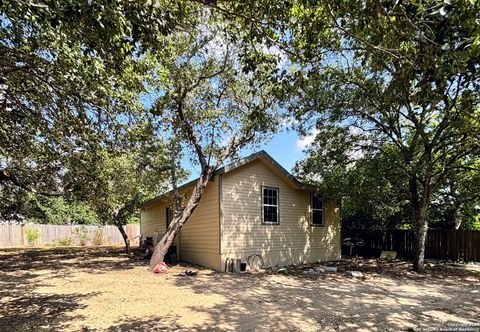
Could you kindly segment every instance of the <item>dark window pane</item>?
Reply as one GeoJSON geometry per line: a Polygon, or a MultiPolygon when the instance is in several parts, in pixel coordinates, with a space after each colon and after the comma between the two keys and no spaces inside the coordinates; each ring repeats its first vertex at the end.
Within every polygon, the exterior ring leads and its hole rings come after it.
{"type": "Polygon", "coordinates": [[[323,215],[322,210],[313,210],[312,213],[312,224],[317,225],[323,225],[323,215]]]}
{"type": "Polygon", "coordinates": [[[273,205],[277,205],[277,198],[276,197],[272,197],[271,200],[271,204],[273,205]]]}
{"type": "Polygon", "coordinates": [[[312,209],[322,209],[323,207],[323,202],[321,198],[315,195],[312,195],[312,209]]]}
{"type": "Polygon", "coordinates": [[[275,223],[278,221],[277,216],[277,209],[276,207],[268,206],[264,206],[263,208],[263,212],[264,216],[263,221],[269,223],[275,223]]]}

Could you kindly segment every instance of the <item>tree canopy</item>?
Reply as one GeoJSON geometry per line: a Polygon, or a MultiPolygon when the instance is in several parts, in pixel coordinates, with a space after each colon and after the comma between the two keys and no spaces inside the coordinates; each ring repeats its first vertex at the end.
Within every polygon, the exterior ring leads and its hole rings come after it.
{"type": "Polygon", "coordinates": [[[479,171],[474,163],[480,151],[479,64],[479,45],[478,3],[460,0],[455,6],[434,1],[420,4],[370,1],[365,4],[347,2],[302,8],[300,20],[311,29],[328,22],[330,31],[337,36],[332,47],[325,47],[324,40],[317,44],[303,35],[298,36],[306,55],[321,51],[340,54],[335,59],[311,64],[306,68],[309,78],[302,84],[303,106],[297,114],[304,120],[307,116],[328,140],[340,137],[340,147],[332,148],[336,141],[320,146],[318,155],[331,158],[335,163],[345,163],[361,154],[365,157],[380,154],[389,161],[398,178],[404,180],[403,197],[408,199],[411,218],[416,237],[416,257],[414,266],[416,270],[423,271],[423,256],[428,210],[434,196],[444,187],[449,176],[463,170],[479,171]],[[335,155],[335,148],[347,153],[335,155]],[[306,20],[313,11],[316,19],[306,20]]]}
{"type": "Polygon", "coordinates": [[[121,211],[130,211],[137,201],[164,188],[168,177],[172,189],[183,175],[177,156],[184,154],[200,167],[199,179],[191,198],[178,208],[153,261],[161,259],[174,237],[195,209],[211,176],[223,161],[234,157],[244,147],[257,144],[274,133],[281,123],[294,122],[300,133],[317,132],[316,141],[307,149],[308,158],[297,165],[297,173],[320,183],[325,194],[341,197],[348,195],[352,219],[358,211],[397,225],[408,218],[416,234],[415,270],[423,270],[423,249],[429,219],[434,220],[438,214],[449,215],[456,228],[463,217],[475,213],[480,153],[479,59],[480,47],[479,2],[463,0],[452,2],[339,1],[335,3],[271,1],[237,2],[199,0],[142,2],[89,1],[85,2],[51,0],[46,2],[3,1],[0,8],[0,180],[2,218],[15,217],[38,195],[61,197],[69,202],[87,202],[97,213],[119,225],[125,223],[121,211]],[[146,176],[156,179],[155,186],[141,181],[146,176]]]}

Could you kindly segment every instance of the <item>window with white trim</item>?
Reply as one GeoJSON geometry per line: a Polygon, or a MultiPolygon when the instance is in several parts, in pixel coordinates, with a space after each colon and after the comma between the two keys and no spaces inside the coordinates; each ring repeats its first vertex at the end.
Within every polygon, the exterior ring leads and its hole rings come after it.
{"type": "Polygon", "coordinates": [[[266,187],[262,187],[262,222],[268,224],[279,224],[279,192],[278,188],[266,187]]]}
{"type": "Polygon", "coordinates": [[[323,215],[323,199],[320,197],[312,193],[311,198],[311,224],[314,225],[324,226],[323,215]]]}

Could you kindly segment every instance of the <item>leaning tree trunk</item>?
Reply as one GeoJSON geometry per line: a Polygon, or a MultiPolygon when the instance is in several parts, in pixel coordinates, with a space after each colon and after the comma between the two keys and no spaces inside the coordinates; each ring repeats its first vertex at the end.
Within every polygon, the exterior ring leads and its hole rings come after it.
{"type": "Polygon", "coordinates": [[[127,255],[130,254],[130,241],[127,234],[124,229],[122,224],[121,223],[117,223],[114,225],[116,225],[120,232],[123,238],[125,245],[125,251],[127,255]]]}
{"type": "Polygon", "coordinates": [[[187,203],[179,215],[174,217],[162,239],[160,241],[156,246],[150,262],[150,269],[153,270],[158,263],[164,260],[164,258],[167,253],[177,234],[190,217],[198,205],[207,185],[212,173],[213,172],[207,171],[202,174],[197,183],[194,190],[187,203]]]}

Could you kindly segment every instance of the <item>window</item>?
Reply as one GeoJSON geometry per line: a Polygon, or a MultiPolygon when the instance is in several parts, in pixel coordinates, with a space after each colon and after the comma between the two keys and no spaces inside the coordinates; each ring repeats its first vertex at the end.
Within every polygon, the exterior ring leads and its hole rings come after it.
{"type": "Polygon", "coordinates": [[[321,198],[314,194],[312,194],[311,197],[311,224],[314,225],[324,226],[323,219],[323,201],[321,198]]]}
{"type": "Polygon", "coordinates": [[[173,218],[173,209],[170,207],[166,207],[166,228],[168,229],[169,226],[173,218]]]}
{"type": "Polygon", "coordinates": [[[262,190],[262,222],[269,224],[279,224],[279,204],[278,200],[279,196],[279,191],[277,188],[263,187],[262,190]]]}

